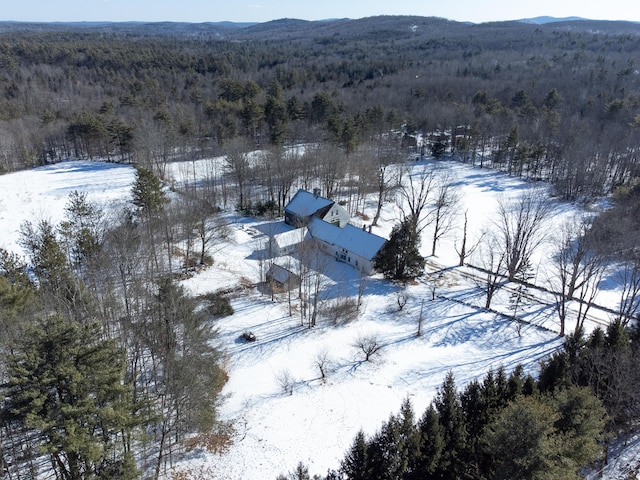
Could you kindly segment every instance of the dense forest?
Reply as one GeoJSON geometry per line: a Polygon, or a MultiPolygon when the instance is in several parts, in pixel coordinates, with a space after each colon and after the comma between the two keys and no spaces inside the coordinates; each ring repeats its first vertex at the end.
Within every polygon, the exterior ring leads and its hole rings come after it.
{"type": "MultiPolygon", "coordinates": [[[[176,24],[0,25],[0,174],[70,159],[90,159],[132,163],[137,168],[130,206],[108,215],[79,192],[70,195],[61,224],[26,220],[19,236],[28,260],[0,249],[0,375],[1,379],[0,472],[8,478],[35,478],[44,471],[64,479],[161,477],[186,448],[204,444],[212,451],[229,439],[216,417],[216,399],[226,377],[209,318],[233,313],[227,299],[215,293],[192,299],[178,283],[195,268],[212,264],[211,248],[228,234],[221,209],[236,209],[251,215],[278,215],[294,190],[320,183],[324,195],[340,200],[353,216],[360,212],[366,194],[378,197],[374,226],[387,191],[392,188],[388,166],[428,154],[505,172],[531,181],[549,181],[557,198],[579,202],[611,194],[617,205],[592,223],[576,226],[559,246],[557,267],[562,281],[558,304],[577,298],[586,305],[605,261],[630,259],[618,323],[587,336],[578,328],[568,335],[564,350],[546,362],[539,380],[499,370],[457,392],[452,375],[421,420],[415,421],[409,403],[371,439],[359,434],[335,478],[510,478],[519,475],[511,428],[519,417],[541,426],[528,453],[547,455],[547,478],[573,478],[578,468],[598,457],[603,427],[612,435],[628,431],[638,419],[640,400],[632,386],[637,378],[637,315],[640,308],[640,261],[632,232],[638,232],[640,93],[640,25],[621,22],[566,22],[544,25],[510,22],[473,25],[422,17],[380,17],[322,22],[283,20],[256,25],[176,24]],[[167,163],[223,156],[226,160],[207,179],[175,185],[167,173],[167,163]],[[569,452],[558,447],[568,442],[579,446],[569,452]],[[582,414],[583,428],[572,422],[582,414]]],[[[412,212],[404,220],[418,238],[420,215],[432,199],[405,193],[412,212]]],[[[528,265],[522,254],[502,273],[514,282],[528,265]]],[[[486,285],[488,309],[492,283],[486,285]]]]}
{"type": "Polygon", "coordinates": [[[379,132],[399,131],[409,143],[416,132],[430,133],[437,150],[453,152],[460,160],[499,168],[515,175],[552,181],[561,197],[572,198],[605,194],[637,177],[637,130],[640,125],[638,89],[640,84],[636,54],[640,42],[637,25],[620,22],[575,22],[541,25],[514,22],[470,25],[433,18],[381,17],[350,21],[310,22],[283,20],[241,28],[197,24],[190,29],[169,24],[131,26],[46,28],[9,23],[0,35],[0,130],[0,170],[10,171],[67,158],[106,158],[148,165],[172,158],[192,158],[222,151],[231,138],[243,137],[260,146],[328,141],[340,148],[346,158],[379,132]]]}

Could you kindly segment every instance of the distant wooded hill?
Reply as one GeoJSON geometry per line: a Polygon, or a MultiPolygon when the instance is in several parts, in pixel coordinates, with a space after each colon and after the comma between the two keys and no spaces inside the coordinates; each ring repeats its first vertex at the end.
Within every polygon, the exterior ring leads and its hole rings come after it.
{"type": "Polygon", "coordinates": [[[313,141],[332,144],[347,157],[394,130],[409,148],[416,132],[434,133],[436,140],[417,153],[449,154],[459,159],[501,169],[511,174],[552,181],[563,198],[601,195],[640,176],[637,157],[640,120],[640,72],[636,57],[640,47],[640,23],[564,19],[539,25],[520,21],[471,24],[430,17],[383,16],[351,20],[308,21],[285,19],[259,24],[207,23],[146,23],[0,24],[0,171],[8,171],[72,157],[133,161],[142,164],[219,153],[229,141],[241,137],[258,148],[313,141]]]}

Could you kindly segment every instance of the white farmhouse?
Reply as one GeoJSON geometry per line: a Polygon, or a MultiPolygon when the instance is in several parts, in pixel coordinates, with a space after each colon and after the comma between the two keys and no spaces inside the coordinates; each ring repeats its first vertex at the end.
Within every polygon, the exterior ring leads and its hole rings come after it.
{"type": "Polygon", "coordinates": [[[373,269],[373,260],[375,256],[385,243],[386,239],[349,224],[342,228],[317,218],[312,218],[308,225],[308,232],[322,251],[340,261],[348,264],[368,275],[373,269]]]}
{"type": "Polygon", "coordinates": [[[319,250],[333,257],[338,261],[346,263],[368,275],[373,271],[373,258],[386,242],[386,239],[349,224],[350,216],[346,210],[333,201],[320,196],[319,190],[315,189],[313,193],[300,189],[294,196],[285,208],[285,223],[294,227],[292,231],[279,234],[273,237],[273,250],[276,255],[287,255],[293,253],[303,241],[313,241],[319,250]]]}

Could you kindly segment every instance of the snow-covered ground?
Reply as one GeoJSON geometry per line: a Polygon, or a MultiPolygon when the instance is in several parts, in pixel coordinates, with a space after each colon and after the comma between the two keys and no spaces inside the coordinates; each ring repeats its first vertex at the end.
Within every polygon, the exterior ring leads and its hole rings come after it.
{"type": "Polygon", "coordinates": [[[62,218],[69,194],[74,191],[87,194],[87,198],[102,207],[105,211],[116,210],[124,206],[131,199],[131,188],[134,177],[134,170],[132,166],[113,163],[82,161],[60,163],[0,176],[0,247],[15,252],[23,253],[18,243],[20,224],[25,221],[37,222],[45,219],[56,225],[62,218]]]}
{"type": "MultiPolygon", "coordinates": [[[[291,312],[286,294],[273,299],[255,289],[244,290],[231,299],[235,314],[216,322],[220,346],[224,350],[229,380],[223,390],[219,416],[234,427],[233,444],[224,453],[216,454],[194,449],[176,468],[200,472],[211,479],[269,479],[293,469],[300,460],[309,465],[312,475],[336,468],[359,429],[371,435],[391,413],[397,412],[404,398],[410,398],[418,416],[425,410],[449,370],[453,372],[459,386],[484,375],[489,368],[505,367],[509,371],[520,362],[529,373],[537,374],[539,360],[561,346],[553,307],[545,304],[526,300],[517,314],[527,323],[520,324],[510,319],[509,292],[498,293],[491,313],[482,308],[484,298],[468,268],[458,268],[454,244],[462,238],[459,228],[440,241],[437,258],[429,258],[428,271],[443,270],[434,301],[429,286],[423,280],[405,288],[394,285],[377,276],[368,277],[359,319],[339,326],[323,318],[314,329],[302,326],[297,307],[291,312]],[[354,346],[359,336],[376,335],[383,347],[371,361],[365,363],[363,353],[354,346]],[[329,362],[328,374],[323,380],[315,362],[324,351],[329,362]],[[245,343],[238,337],[248,329],[258,337],[255,343],[245,343]],[[292,379],[292,393],[284,393],[281,379],[287,375],[292,379]],[[408,295],[407,303],[401,311],[397,302],[399,292],[408,295]],[[423,316],[422,335],[416,336],[421,311],[423,316]]],[[[129,166],[89,162],[68,162],[0,177],[0,246],[17,251],[18,227],[23,220],[46,218],[56,222],[61,218],[68,193],[74,190],[86,192],[91,200],[117,209],[129,199],[134,170],[129,166]]],[[[214,266],[183,282],[195,294],[236,286],[244,278],[247,284],[260,281],[260,264],[253,250],[268,227],[267,221],[235,217],[230,213],[232,240],[214,251],[214,266]]],[[[528,185],[499,173],[452,163],[442,163],[458,179],[461,197],[460,213],[468,209],[470,239],[477,238],[481,230],[491,227],[498,197],[517,197],[528,185]]],[[[351,267],[331,260],[323,282],[322,309],[344,296],[357,295],[360,277],[351,267]]],[[[379,227],[373,232],[387,237],[399,214],[397,206],[391,203],[384,208],[379,227]]],[[[559,222],[578,213],[574,205],[558,204],[547,229],[556,230],[559,222]]],[[[550,246],[543,247],[536,258],[536,281],[543,284],[550,246]]],[[[187,164],[172,168],[175,176],[191,175],[187,164]]],[[[429,228],[423,235],[423,255],[430,253],[429,228]]],[[[613,292],[598,299],[610,307],[615,307],[613,292]]],[[[372,200],[363,212],[372,216],[375,208],[372,200]]],[[[628,449],[618,464],[631,462],[628,449]]],[[[604,320],[608,318],[605,312],[594,312],[604,320]]],[[[618,478],[613,471],[604,478],[618,478]]]]}

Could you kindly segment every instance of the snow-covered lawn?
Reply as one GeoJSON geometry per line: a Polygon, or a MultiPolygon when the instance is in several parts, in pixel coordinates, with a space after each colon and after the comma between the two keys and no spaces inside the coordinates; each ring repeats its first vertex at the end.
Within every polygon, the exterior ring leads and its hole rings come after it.
{"type": "MultiPolygon", "coordinates": [[[[312,475],[336,468],[358,430],[373,433],[390,414],[397,412],[404,398],[410,398],[418,416],[425,410],[449,370],[453,372],[459,386],[502,365],[509,371],[519,363],[536,375],[539,361],[560,346],[554,309],[546,303],[525,301],[518,313],[527,323],[518,324],[509,318],[509,292],[498,293],[491,312],[482,309],[484,295],[472,279],[473,270],[458,267],[454,244],[462,238],[460,228],[445,237],[438,247],[438,258],[430,258],[427,269],[444,271],[433,301],[430,288],[423,280],[404,288],[374,275],[368,279],[358,319],[340,326],[322,318],[314,329],[302,326],[297,306],[291,313],[285,293],[273,299],[252,287],[232,295],[233,316],[216,321],[220,347],[224,350],[229,380],[222,392],[220,417],[234,425],[233,443],[225,453],[214,454],[201,450],[192,451],[176,468],[202,472],[209,479],[271,479],[294,468],[300,460],[309,465],[312,475]],[[362,352],[353,345],[359,337],[375,334],[383,348],[367,363],[362,352]],[[329,360],[328,375],[323,380],[315,363],[323,351],[329,360]],[[293,393],[284,393],[282,386],[283,371],[292,378],[293,393]],[[248,329],[258,337],[254,343],[243,342],[239,336],[248,329]],[[400,312],[397,297],[400,291],[408,296],[407,304],[400,312]],[[423,315],[422,336],[416,335],[421,310],[423,315]]],[[[109,208],[120,208],[129,198],[134,172],[130,166],[92,162],[68,162],[0,177],[0,247],[20,252],[17,241],[20,222],[42,218],[60,221],[68,194],[74,190],[88,193],[89,198],[109,208]]],[[[261,268],[253,250],[266,229],[264,220],[240,218],[228,213],[232,229],[232,241],[216,247],[212,267],[183,282],[194,295],[226,288],[259,282],[261,268]]],[[[481,230],[491,227],[499,196],[515,197],[529,185],[499,173],[446,162],[442,165],[458,178],[461,197],[460,213],[468,210],[470,239],[478,238],[481,230]]],[[[357,294],[360,278],[351,267],[331,260],[324,281],[322,309],[337,298],[357,294]]],[[[385,206],[376,234],[387,237],[399,214],[397,206],[392,203],[385,206]]],[[[557,228],[559,222],[578,213],[574,205],[559,204],[547,227],[550,232],[557,228]]],[[[547,244],[536,257],[536,282],[544,284],[550,248],[547,244]]],[[[187,164],[172,167],[175,176],[191,175],[187,164]]],[[[430,253],[429,228],[423,235],[423,255],[430,253]]],[[[375,207],[373,198],[364,212],[372,216],[375,207]]],[[[598,300],[607,303],[616,296],[612,293],[598,300]]],[[[607,313],[593,313],[607,320],[607,313]]],[[[615,302],[603,305],[615,308],[615,302]]]]}

